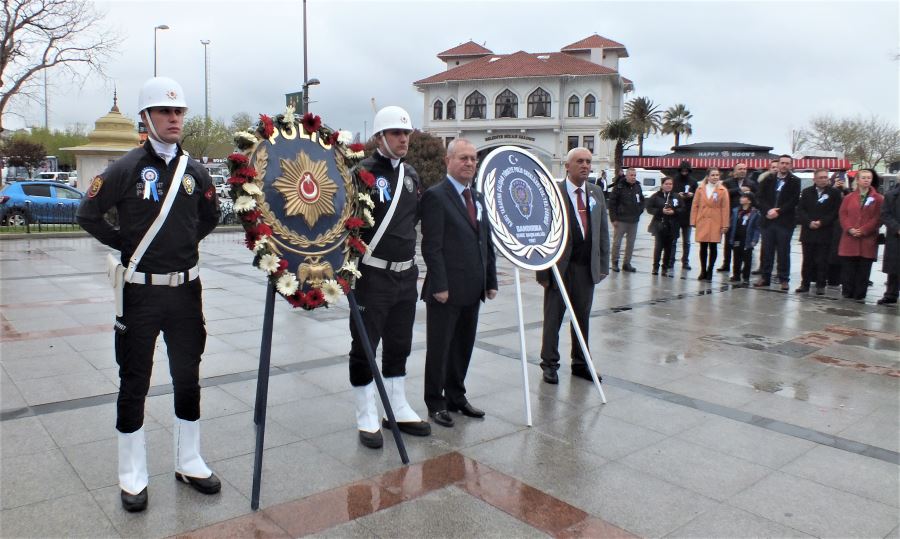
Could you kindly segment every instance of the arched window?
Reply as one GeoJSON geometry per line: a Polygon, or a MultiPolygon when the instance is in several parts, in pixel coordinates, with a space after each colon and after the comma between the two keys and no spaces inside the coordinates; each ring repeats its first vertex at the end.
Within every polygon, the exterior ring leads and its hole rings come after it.
{"type": "Polygon", "coordinates": [[[584,117],[596,117],[596,98],[590,94],[585,97],[584,110],[584,117]]]}
{"type": "Polygon", "coordinates": [[[447,103],[446,119],[450,120],[454,120],[456,116],[456,104],[454,99],[449,99],[447,103]]]}
{"type": "Polygon", "coordinates": [[[568,101],[568,117],[579,117],[579,109],[580,103],[579,99],[576,95],[572,95],[568,101]]]}
{"type": "Polygon", "coordinates": [[[439,120],[443,119],[443,104],[441,100],[437,100],[433,106],[433,120],[439,120]]]}
{"type": "Polygon", "coordinates": [[[551,109],[550,95],[541,88],[538,88],[529,95],[527,107],[528,107],[528,117],[550,117],[551,109]]]}
{"type": "Polygon", "coordinates": [[[506,89],[498,95],[495,102],[495,118],[517,118],[518,100],[516,95],[508,89],[506,89]]]}
{"type": "Polygon", "coordinates": [[[486,115],[486,99],[480,92],[475,91],[465,98],[465,119],[485,119],[486,115]]]}

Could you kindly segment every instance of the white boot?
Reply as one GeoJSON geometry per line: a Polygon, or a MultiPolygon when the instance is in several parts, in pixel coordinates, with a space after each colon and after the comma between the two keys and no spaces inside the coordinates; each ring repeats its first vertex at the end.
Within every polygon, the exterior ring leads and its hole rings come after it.
{"type": "Polygon", "coordinates": [[[188,484],[198,491],[205,494],[214,494],[219,492],[221,488],[220,481],[207,466],[200,454],[200,443],[199,420],[189,421],[174,417],[173,434],[176,480],[188,484]]]}
{"type": "Polygon", "coordinates": [[[356,411],[356,416],[360,442],[364,445],[371,448],[380,448],[383,444],[383,440],[378,421],[378,412],[375,395],[376,393],[375,384],[374,381],[365,386],[354,386],[353,389],[356,411]]]}
{"type": "Polygon", "coordinates": [[[144,427],[142,427],[133,433],[124,433],[118,432],[118,469],[119,483],[121,490],[133,496],[140,494],[148,485],[148,476],[144,427]]]}
{"type": "MultiPolygon", "coordinates": [[[[427,436],[431,433],[430,423],[423,421],[412,408],[407,401],[405,393],[405,376],[384,378],[385,389],[389,399],[394,416],[400,430],[408,434],[419,436],[427,436]]],[[[386,412],[383,419],[383,425],[388,426],[386,412]]]]}

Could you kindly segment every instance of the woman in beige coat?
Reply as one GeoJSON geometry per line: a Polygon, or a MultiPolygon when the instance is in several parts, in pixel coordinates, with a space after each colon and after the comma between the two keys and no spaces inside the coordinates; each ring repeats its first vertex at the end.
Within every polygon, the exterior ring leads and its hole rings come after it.
{"type": "Polygon", "coordinates": [[[721,172],[716,168],[710,168],[706,177],[699,185],[693,200],[690,218],[690,224],[696,228],[695,237],[700,246],[701,273],[697,279],[711,281],[717,256],[717,246],[721,239],[723,234],[727,232],[730,221],[729,217],[730,207],[728,191],[720,182],[721,172]]]}

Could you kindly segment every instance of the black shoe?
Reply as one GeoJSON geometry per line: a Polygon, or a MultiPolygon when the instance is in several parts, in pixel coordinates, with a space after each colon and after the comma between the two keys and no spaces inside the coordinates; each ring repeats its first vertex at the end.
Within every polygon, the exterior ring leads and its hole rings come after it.
{"type": "Polygon", "coordinates": [[[883,297],[875,302],[879,305],[891,304],[895,304],[899,301],[898,300],[897,298],[891,298],[883,297]]]}
{"type": "Polygon", "coordinates": [[[729,267],[723,266],[720,267],[715,270],[718,272],[726,272],[730,271],[729,267]]]}
{"type": "MultiPolygon", "coordinates": [[[[589,370],[585,368],[586,369],[573,369],[571,373],[573,376],[581,378],[593,382],[593,378],[592,378],[589,370]]],[[[602,376],[598,375],[598,379],[602,384],[602,376]]]]}
{"type": "Polygon", "coordinates": [[[751,271],[751,275],[761,275],[762,273],[763,272],[759,269],[751,271]]]}
{"type": "Polygon", "coordinates": [[[481,418],[485,416],[485,412],[472,406],[469,402],[466,402],[461,405],[457,405],[448,403],[447,408],[448,411],[460,413],[466,416],[476,418],[481,418]]]}
{"type": "Polygon", "coordinates": [[[769,287],[771,283],[762,279],[758,279],[753,285],[754,288],[760,288],[769,287]]]}
{"type": "Polygon", "coordinates": [[[697,280],[703,281],[707,279],[706,273],[704,272],[702,272],[698,275],[697,280]]]}
{"type": "Polygon", "coordinates": [[[688,262],[682,262],[682,269],[685,270],[690,270],[692,269],[688,262]]]}
{"type": "Polygon", "coordinates": [[[452,418],[447,410],[441,410],[436,412],[429,412],[429,417],[436,423],[442,426],[447,427],[454,427],[454,422],[452,418]]]}
{"type": "Polygon", "coordinates": [[[738,282],[741,280],[740,277],[733,275],[729,278],[729,282],[738,282]]]}
{"type": "Polygon", "coordinates": [[[810,287],[807,285],[801,285],[801,286],[795,289],[794,292],[797,293],[807,293],[810,291],[810,287]]]}
{"type": "Polygon", "coordinates": [[[630,264],[624,264],[622,267],[623,271],[632,272],[632,273],[636,272],[636,269],[630,264]]]}
{"type": "Polygon", "coordinates": [[[121,490],[121,502],[124,509],[129,512],[140,512],[145,510],[148,504],[148,491],[146,486],[141,492],[135,495],[130,494],[124,490],[121,490]]]}
{"type": "Polygon", "coordinates": [[[177,481],[182,482],[189,485],[199,492],[209,495],[219,493],[221,489],[221,483],[219,479],[215,474],[211,474],[209,478],[196,478],[185,475],[175,471],[175,477],[177,481]]]}
{"type": "Polygon", "coordinates": [[[818,295],[825,295],[825,287],[817,287],[815,291],[815,294],[818,295]]]}
{"type": "MultiPolygon", "coordinates": [[[[425,421],[409,422],[402,422],[398,421],[397,424],[400,431],[407,434],[415,436],[429,436],[431,433],[431,424],[425,421]]],[[[389,421],[385,418],[383,418],[382,423],[383,428],[390,429],[389,421]]]]}
{"type": "Polygon", "coordinates": [[[375,432],[370,432],[359,430],[358,432],[359,436],[359,440],[362,445],[369,448],[376,449],[383,447],[383,437],[381,431],[379,430],[375,432]]]}
{"type": "Polygon", "coordinates": [[[612,266],[612,271],[617,272],[621,271],[620,270],[619,265],[616,263],[615,262],[612,266]]]}
{"type": "Polygon", "coordinates": [[[653,275],[659,275],[659,270],[657,269],[653,269],[651,273],[653,275]]]}
{"type": "Polygon", "coordinates": [[[559,379],[557,374],[556,369],[550,368],[543,368],[543,382],[554,385],[558,384],[559,379]]]}

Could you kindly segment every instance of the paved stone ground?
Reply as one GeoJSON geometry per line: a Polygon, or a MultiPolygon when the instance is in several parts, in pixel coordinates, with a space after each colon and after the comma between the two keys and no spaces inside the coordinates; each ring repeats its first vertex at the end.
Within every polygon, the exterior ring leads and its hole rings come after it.
{"type": "MultiPolygon", "coordinates": [[[[477,345],[468,379],[470,400],[489,414],[483,421],[460,417],[453,430],[435,426],[431,438],[405,438],[413,465],[402,467],[390,435],[380,452],[361,448],[356,441],[352,398],[347,380],[348,310],[341,307],[309,313],[293,310],[280,299],[276,307],[261,512],[250,511],[254,400],[264,295],[263,281],[238,233],[216,233],[201,246],[209,338],[203,362],[203,446],[206,459],[223,480],[222,494],[207,498],[173,481],[172,402],[164,343],[160,340],[147,410],[151,507],[141,515],[125,514],[118,501],[114,420],[117,370],[112,351],[112,303],[103,272],[105,248],[89,238],[0,240],[0,384],[0,490],[1,537],[162,537],[186,533],[197,536],[447,537],[616,536],[726,537],[755,536],[899,537],[898,453],[900,446],[900,316],[897,309],[874,305],[883,290],[884,275],[873,270],[874,285],[865,304],[842,300],[834,289],[824,298],[728,286],[717,276],[712,284],[696,282],[696,270],[669,278],[649,275],[650,238],[640,237],[635,258],[637,274],[614,274],[596,289],[589,338],[609,402],[602,406],[593,385],[562,372],[559,386],[543,385],[536,363],[540,340],[541,291],[530,275],[522,275],[533,427],[525,426],[512,266],[502,261],[500,297],[483,307],[477,345]]],[[[409,368],[410,401],[423,416],[424,306],[420,304],[409,368]]],[[[799,268],[799,246],[794,252],[794,286],[799,268]]],[[[569,348],[568,331],[562,331],[562,347],[569,348]]]]}

